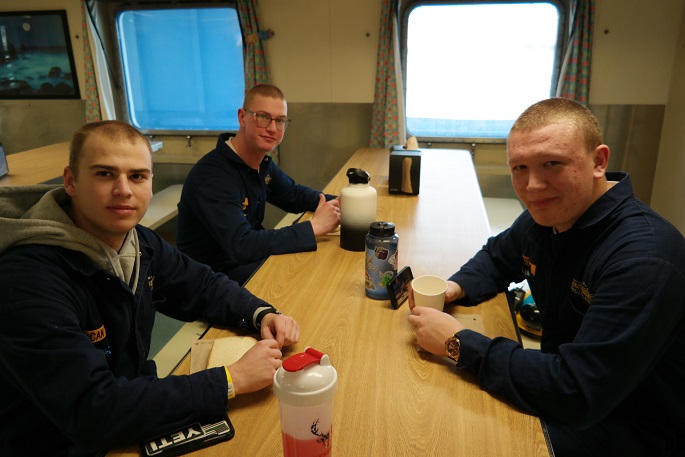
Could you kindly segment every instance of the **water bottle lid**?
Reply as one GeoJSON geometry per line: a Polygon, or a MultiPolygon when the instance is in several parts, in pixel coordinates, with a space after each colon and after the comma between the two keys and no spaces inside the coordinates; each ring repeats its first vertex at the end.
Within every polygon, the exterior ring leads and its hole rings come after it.
{"type": "Polygon", "coordinates": [[[364,170],[356,168],[349,168],[346,174],[348,178],[350,184],[368,184],[370,181],[370,175],[364,170]]]}
{"type": "Polygon", "coordinates": [[[387,236],[391,236],[395,235],[395,227],[394,223],[390,222],[385,222],[377,221],[371,223],[369,229],[370,235],[380,237],[387,236]]]}
{"type": "Polygon", "coordinates": [[[323,403],[331,399],[337,390],[337,372],[330,362],[328,355],[311,348],[307,348],[304,353],[296,354],[284,360],[282,367],[278,369],[274,376],[274,391],[280,401],[296,406],[311,406],[323,403]]]}

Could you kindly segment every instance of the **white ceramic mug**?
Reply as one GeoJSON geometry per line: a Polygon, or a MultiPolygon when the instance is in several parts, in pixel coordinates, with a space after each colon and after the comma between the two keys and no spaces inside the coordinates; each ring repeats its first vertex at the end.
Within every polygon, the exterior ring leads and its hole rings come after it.
{"type": "Polygon", "coordinates": [[[442,311],[444,309],[445,297],[448,284],[444,279],[437,276],[429,275],[424,275],[413,279],[411,284],[414,295],[414,302],[416,306],[429,307],[442,311]]]}

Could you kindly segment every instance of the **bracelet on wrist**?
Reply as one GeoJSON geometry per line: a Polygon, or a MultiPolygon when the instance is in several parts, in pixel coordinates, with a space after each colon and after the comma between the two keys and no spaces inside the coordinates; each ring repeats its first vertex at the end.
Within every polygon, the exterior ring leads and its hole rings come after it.
{"type": "Polygon", "coordinates": [[[236,395],[235,390],[230,372],[228,369],[228,367],[224,367],[226,375],[228,387],[227,391],[227,395],[229,400],[235,398],[236,395]]]}

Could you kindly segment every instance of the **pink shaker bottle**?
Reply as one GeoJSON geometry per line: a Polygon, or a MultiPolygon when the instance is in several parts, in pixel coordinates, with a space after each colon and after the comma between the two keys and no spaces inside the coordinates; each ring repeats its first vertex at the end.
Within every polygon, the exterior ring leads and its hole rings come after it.
{"type": "Polygon", "coordinates": [[[279,401],[284,454],[285,457],[299,457],[332,456],[332,429],[334,396],[337,390],[337,373],[328,356],[312,348],[307,348],[305,352],[296,354],[284,360],[282,367],[278,369],[274,376],[274,391],[279,401]]]}

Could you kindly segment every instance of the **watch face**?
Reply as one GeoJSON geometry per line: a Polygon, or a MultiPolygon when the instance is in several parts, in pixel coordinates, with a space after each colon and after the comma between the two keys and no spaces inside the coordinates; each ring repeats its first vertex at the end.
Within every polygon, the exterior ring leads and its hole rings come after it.
{"type": "Polygon", "coordinates": [[[460,355],[460,340],[456,337],[452,337],[447,340],[446,347],[447,356],[456,361],[457,361],[460,355]]]}

